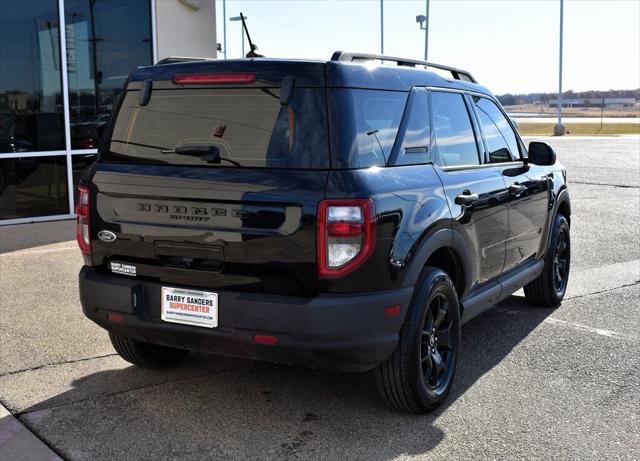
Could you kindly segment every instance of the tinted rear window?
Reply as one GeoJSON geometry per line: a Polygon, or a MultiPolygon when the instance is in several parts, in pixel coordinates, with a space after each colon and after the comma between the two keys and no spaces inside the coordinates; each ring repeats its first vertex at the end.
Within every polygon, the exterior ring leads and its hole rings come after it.
{"type": "Polygon", "coordinates": [[[142,107],[138,101],[140,91],[128,91],[119,110],[109,144],[102,153],[102,160],[123,162],[210,166],[231,166],[277,168],[329,168],[329,157],[327,139],[325,91],[321,89],[295,88],[288,105],[281,105],[279,97],[279,89],[245,88],[241,89],[188,89],[154,90],[147,105],[142,107]],[[185,153],[189,148],[214,148],[215,156],[195,152],[185,153]]]}

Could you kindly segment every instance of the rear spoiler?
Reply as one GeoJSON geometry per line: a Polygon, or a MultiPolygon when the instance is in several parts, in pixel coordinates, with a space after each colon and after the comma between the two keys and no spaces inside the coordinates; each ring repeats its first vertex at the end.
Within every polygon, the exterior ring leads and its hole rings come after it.
{"type": "Polygon", "coordinates": [[[155,63],[155,65],[169,64],[187,62],[198,61],[202,61],[213,60],[213,58],[201,57],[189,57],[171,56],[173,57],[168,57],[160,60],[155,63]]]}

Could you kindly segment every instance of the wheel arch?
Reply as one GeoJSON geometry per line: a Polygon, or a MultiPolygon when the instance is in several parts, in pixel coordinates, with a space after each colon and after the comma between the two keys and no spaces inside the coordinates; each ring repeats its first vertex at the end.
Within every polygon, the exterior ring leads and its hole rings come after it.
{"type": "Polygon", "coordinates": [[[471,258],[472,252],[463,236],[452,228],[446,228],[437,231],[425,238],[413,255],[405,280],[405,286],[415,285],[422,270],[426,266],[436,267],[447,273],[454,283],[459,299],[468,291],[475,277],[473,262],[471,258]]]}
{"type": "Polygon", "coordinates": [[[569,195],[567,189],[563,189],[560,193],[557,199],[557,202],[555,214],[561,213],[567,220],[570,226],[571,222],[571,207],[569,195]]]}
{"type": "Polygon", "coordinates": [[[570,226],[571,224],[571,206],[569,193],[566,187],[563,187],[558,193],[553,203],[553,206],[549,213],[546,225],[546,231],[540,247],[540,257],[544,257],[549,248],[551,240],[551,234],[553,230],[553,224],[558,214],[562,214],[566,219],[570,226]]]}

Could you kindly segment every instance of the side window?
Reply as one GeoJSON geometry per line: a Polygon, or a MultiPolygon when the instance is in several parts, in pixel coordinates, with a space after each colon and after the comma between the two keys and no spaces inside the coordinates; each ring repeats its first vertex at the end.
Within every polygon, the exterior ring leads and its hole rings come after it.
{"type": "Polygon", "coordinates": [[[470,117],[463,98],[462,94],[433,91],[431,95],[433,110],[433,125],[436,139],[437,151],[434,163],[441,166],[479,165],[479,159],[476,140],[473,130],[470,117]]]}
{"type": "Polygon", "coordinates": [[[346,168],[362,168],[372,166],[384,166],[391,153],[405,108],[408,93],[392,91],[339,88],[327,90],[330,121],[330,137],[332,144],[332,154],[340,166],[346,168]]]}
{"type": "Polygon", "coordinates": [[[472,96],[481,127],[488,149],[490,163],[508,162],[520,157],[517,138],[507,119],[495,103],[484,97],[472,96]]]}
{"type": "Polygon", "coordinates": [[[408,111],[404,128],[404,133],[402,133],[402,142],[396,163],[400,165],[423,164],[431,161],[430,142],[430,130],[428,100],[428,95],[425,89],[417,89],[412,92],[409,101],[408,111]]]}

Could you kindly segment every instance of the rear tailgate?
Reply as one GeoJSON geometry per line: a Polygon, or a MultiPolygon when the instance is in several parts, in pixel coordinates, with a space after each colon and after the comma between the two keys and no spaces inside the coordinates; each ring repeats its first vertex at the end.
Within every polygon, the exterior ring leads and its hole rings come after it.
{"type": "Polygon", "coordinates": [[[318,202],[323,199],[329,165],[323,64],[270,61],[228,61],[167,65],[139,69],[131,78],[106,139],[93,177],[92,252],[93,263],[109,272],[114,262],[135,266],[136,275],[167,283],[214,289],[311,296],[317,292],[315,219],[318,202]],[[112,232],[116,238],[98,239],[102,230],[112,232]]]}
{"type": "Polygon", "coordinates": [[[93,262],[109,270],[111,261],[136,266],[136,276],[149,277],[167,283],[208,288],[312,296],[317,289],[316,268],[316,234],[315,219],[318,202],[323,198],[327,172],[230,168],[210,169],[145,165],[144,173],[136,172],[139,168],[118,164],[98,164],[94,180],[96,199],[96,211],[92,226],[94,237],[102,230],[112,231],[116,236],[115,241],[105,242],[95,237],[93,241],[93,262]]]}

